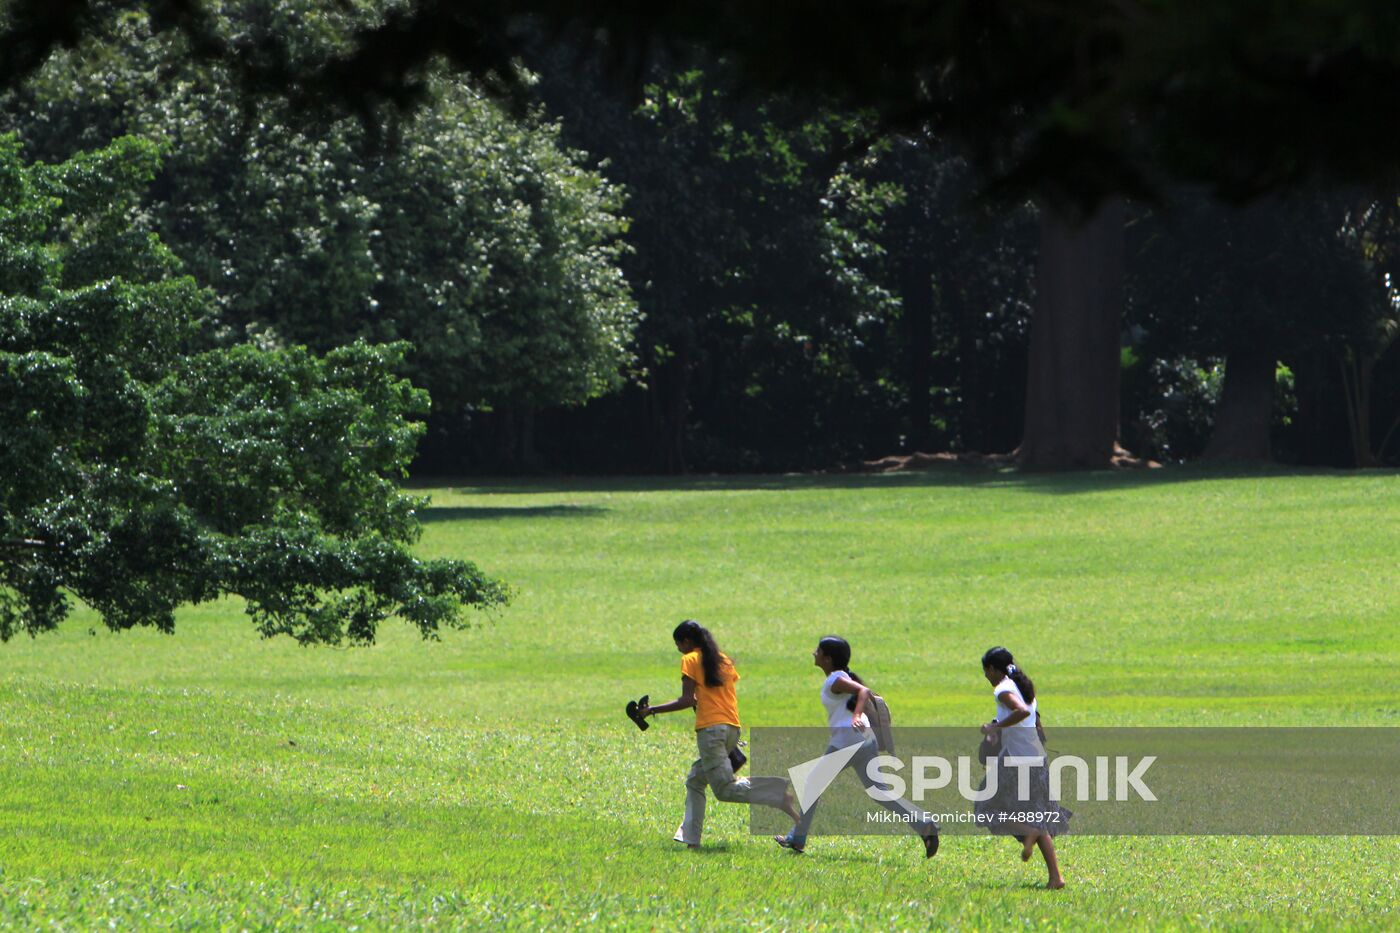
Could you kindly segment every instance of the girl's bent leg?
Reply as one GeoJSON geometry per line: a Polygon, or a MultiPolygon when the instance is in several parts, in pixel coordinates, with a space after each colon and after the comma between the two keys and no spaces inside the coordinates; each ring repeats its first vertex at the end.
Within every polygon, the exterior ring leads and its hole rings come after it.
{"type": "Polygon", "coordinates": [[[701,761],[706,780],[718,799],[727,802],[759,804],[787,811],[788,781],[784,778],[771,777],[735,778],[728,754],[738,743],[740,732],[736,726],[718,725],[699,730],[701,761]]]}
{"type": "MultiPolygon", "coordinates": [[[[814,818],[818,801],[813,801],[806,810],[800,814],[793,829],[787,836],[788,841],[798,847],[804,846],[814,818]]],[[[830,754],[837,749],[835,745],[828,745],[823,755],[830,754]]]]}

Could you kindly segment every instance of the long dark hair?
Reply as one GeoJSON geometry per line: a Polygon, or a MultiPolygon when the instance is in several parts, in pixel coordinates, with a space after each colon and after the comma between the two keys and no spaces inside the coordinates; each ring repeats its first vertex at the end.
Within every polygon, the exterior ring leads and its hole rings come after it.
{"type": "Polygon", "coordinates": [[[1035,690],[1033,682],[1015,662],[1011,652],[1003,647],[998,646],[990,649],[982,656],[982,663],[984,668],[988,667],[1002,672],[1016,684],[1022,695],[1023,700],[1028,704],[1035,699],[1035,690]]]}
{"type": "Polygon", "coordinates": [[[723,655],[710,631],[694,620],[685,620],[677,626],[673,632],[674,641],[689,640],[700,652],[706,687],[720,687],[726,682],[721,670],[729,660],[723,655]]]}
{"type": "MultiPolygon", "coordinates": [[[[865,681],[852,671],[849,666],[851,654],[851,648],[847,641],[837,636],[825,636],[819,642],[818,649],[824,654],[831,659],[836,669],[842,671],[851,679],[860,684],[865,685],[865,681]]],[[[847,710],[854,710],[856,697],[852,696],[847,700],[847,710]]]]}

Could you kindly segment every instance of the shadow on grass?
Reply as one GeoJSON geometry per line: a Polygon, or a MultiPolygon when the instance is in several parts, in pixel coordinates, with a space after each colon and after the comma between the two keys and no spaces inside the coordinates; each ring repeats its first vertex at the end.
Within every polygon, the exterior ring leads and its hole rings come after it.
{"type": "Polygon", "coordinates": [[[693,849],[681,843],[671,840],[669,846],[658,847],[677,854],[697,858],[702,857],[734,854],[738,850],[731,847],[729,842],[704,843],[698,848],[693,849]]]}
{"type": "Polygon", "coordinates": [[[1046,880],[1032,881],[1004,878],[991,880],[969,881],[964,884],[965,888],[986,891],[1008,892],[1017,891],[1041,891],[1051,893],[1068,890],[1074,885],[1068,885],[1063,889],[1052,890],[1047,888],[1046,880]]]}
{"type": "Polygon", "coordinates": [[[523,518],[568,517],[593,517],[607,513],[607,509],[601,506],[557,504],[542,506],[501,507],[430,507],[419,512],[418,517],[425,524],[440,522],[471,520],[487,520],[523,518]]]}
{"type": "MultiPolygon", "coordinates": [[[[820,840],[821,836],[814,836],[808,843],[809,848],[802,853],[788,852],[781,852],[775,857],[806,861],[849,863],[859,865],[875,865],[884,862],[884,856],[844,852],[838,848],[841,837],[826,837],[830,845],[825,849],[812,840],[820,840]]],[[[922,860],[922,844],[918,843],[921,862],[922,860]]]]}
{"type": "MultiPolygon", "coordinates": [[[[1312,477],[1399,477],[1400,470],[1344,470],[1245,464],[1186,464],[1147,470],[1035,473],[970,466],[952,466],[888,473],[843,473],[652,476],[466,477],[415,477],[409,485],[414,489],[447,488],[471,494],[516,493],[764,491],[795,491],[829,489],[908,488],[1013,489],[1048,495],[1071,495],[1204,482],[1312,477]]],[[[549,506],[537,509],[444,509],[435,511],[468,513],[460,517],[478,517],[471,513],[501,513],[524,514],[577,507],[549,506]]]]}

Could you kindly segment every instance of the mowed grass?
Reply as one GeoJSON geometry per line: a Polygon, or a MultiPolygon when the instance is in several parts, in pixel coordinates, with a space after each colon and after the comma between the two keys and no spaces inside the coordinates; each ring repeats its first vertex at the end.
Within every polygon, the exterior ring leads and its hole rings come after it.
{"type": "Polygon", "coordinates": [[[746,725],[820,725],[810,649],[821,634],[841,633],[855,644],[854,667],[886,695],[899,725],[979,723],[992,711],[977,659],[989,645],[1006,643],[1038,683],[1046,725],[1400,725],[1400,479],[1397,475],[1171,472],[1045,477],[956,472],[895,476],[551,481],[434,488],[421,552],[470,558],[514,584],[515,604],[472,630],[426,644],[395,624],[372,649],[309,649],[257,638],[236,602],[190,608],[173,636],[109,633],[85,611],[52,635],[0,645],[0,924],[23,927],[110,928],[599,927],[716,929],[1165,926],[1375,928],[1400,925],[1400,838],[1062,838],[1059,849],[1070,888],[1047,893],[1039,861],[1024,866],[1008,840],[952,835],[931,863],[908,838],[815,839],[800,858],[748,834],[746,808],[711,802],[704,850],[689,853],[672,842],[694,740],[687,714],[666,717],[643,735],[620,715],[629,696],[673,697],[679,666],[668,632],[686,616],[709,624],[739,664],[746,725]]]}

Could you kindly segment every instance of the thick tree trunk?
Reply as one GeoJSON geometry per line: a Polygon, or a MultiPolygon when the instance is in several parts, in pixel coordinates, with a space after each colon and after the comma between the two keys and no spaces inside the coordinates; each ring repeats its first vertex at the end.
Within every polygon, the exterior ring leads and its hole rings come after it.
{"type": "Polygon", "coordinates": [[[1211,437],[1203,454],[1203,459],[1240,461],[1272,459],[1270,432],[1274,401],[1277,361],[1275,355],[1266,348],[1255,348],[1231,351],[1227,356],[1224,382],[1211,437]]]}
{"type": "Polygon", "coordinates": [[[1025,424],[1018,459],[1023,468],[1044,470],[1099,469],[1109,467],[1118,440],[1124,257],[1124,205],[1116,199],[1106,202],[1095,215],[1078,225],[1046,208],[1042,214],[1040,251],[1037,275],[1037,303],[1031,329],[1025,424]]]}
{"type": "Polygon", "coordinates": [[[927,256],[910,256],[904,263],[900,277],[905,337],[908,396],[908,419],[910,429],[906,445],[912,450],[926,450],[931,441],[932,401],[933,302],[932,271],[927,256]]]}

